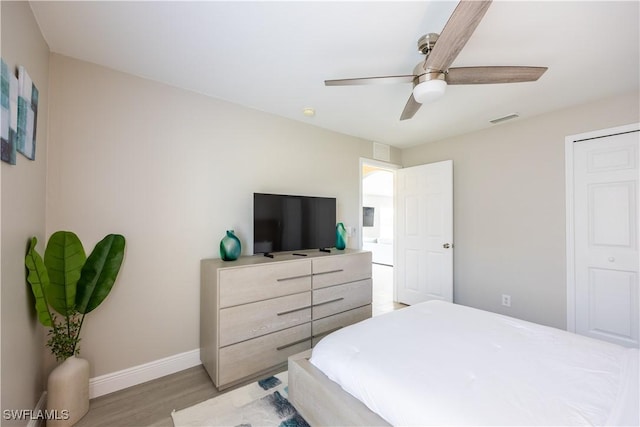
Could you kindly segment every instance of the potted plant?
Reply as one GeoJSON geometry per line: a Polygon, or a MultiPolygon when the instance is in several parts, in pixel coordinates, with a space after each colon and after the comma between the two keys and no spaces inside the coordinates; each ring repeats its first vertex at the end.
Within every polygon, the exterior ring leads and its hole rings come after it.
{"type": "Polygon", "coordinates": [[[79,353],[80,332],[86,315],[99,306],[109,293],[115,281],[123,261],[125,246],[125,238],[118,234],[109,234],[97,244],[91,253],[87,258],[81,242],[74,233],[67,231],[58,231],[51,236],[46,247],[44,260],[36,250],[37,238],[31,239],[25,262],[28,272],[27,280],[35,298],[35,306],[40,323],[49,328],[47,345],[58,361],[63,362],[50,373],[48,384],[47,409],[56,415],[56,420],[50,420],[46,425],[72,425],[85,415],[89,408],[89,365],[87,361],[76,357],[79,353]]]}

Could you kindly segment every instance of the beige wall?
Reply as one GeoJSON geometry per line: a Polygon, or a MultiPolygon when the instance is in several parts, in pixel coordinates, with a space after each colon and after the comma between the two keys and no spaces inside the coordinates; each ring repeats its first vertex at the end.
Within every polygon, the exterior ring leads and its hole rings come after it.
{"type": "Polygon", "coordinates": [[[72,229],[78,234],[89,252],[100,238],[111,231],[126,235],[128,247],[122,270],[111,294],[99,308],[86,317],[82,335],[81,354],[91,361],[91,377],[116,371],[194,349],[199,348],[199,259],[219,256],[219,242],[227,229],[235,229],[243,244],[243,253],[250,253],[252,244],[252,214],[253,192],[274,192],[338,197],[338,220],[352,226],[358,225],[359,158],[372,156],[372,143],[249,109],[62,56],[51,55],[51,95],[47,221],[47,235],[59,229],[72,229]]]}
{"type": "Polygon", "coordinates": [[[37,127],[36,161],[31,161],[19,154],[15,167],[1,162],[1,197],[2,201],[1,224],[1,271],[2,385],[2,409],[33,409],[44,389],[42,370],[44,349],[43,329],[37,322],[31,292],[26,285],[24,259],[29,238],[35,235],[43,243],[45,236],[45,193],[47,142],[48,98],[48,71],[49,49],[41,34],[27,2],[12,2],[2,1],[0,5],[2,12],[2,57],[11,70],[20,65],[24,65],[39,90],[39,113],[37,127]]]}
{"type": "Polygon", "coordinates": [[[565,186],[564,147],[566,136],[640,121],[639,96],[636,92],[527,119],[518,119],[479,132],[402,150],[402,165],[410,166],[450,159],[454,161],[454,302],[561,328],[566,328],[565,239],[565,186]],[[501,294],[509,294],[512,298],[511,308],[501,307],[501,294]]]}

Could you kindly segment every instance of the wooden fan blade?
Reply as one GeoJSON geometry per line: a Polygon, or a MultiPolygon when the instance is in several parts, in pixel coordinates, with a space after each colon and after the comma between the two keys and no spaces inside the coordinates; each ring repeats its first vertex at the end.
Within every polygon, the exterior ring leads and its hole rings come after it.
{"type": "Polygon", "coordinates": [[[469,39],[486,12],[491,3],[490,1],[461,1],[456,8],[443,29],[432,50],[427,58],[425,65],[428,69],[440,71],[446,71],[458,55],[469,39]]]}
{"type": "Polygon", "coordinates": [[[546,71],[547,67],[509,66],[482,66],[478,67],[458,67],[450,68],[445,76],[446,82],[451,85],[480,84],[511,83],[537,81],[546,71]]]}
{"type": "Polygon", "coordinates": [[[418,103],[415,99],[413,95],[414,94],[411,94],[404,109],[400,118],[400,120],[404,120],[411,119],[419,109],[420,108],[422,104],[418,103]]]}
{"type": "Polygon", "coordinates": [[[357,85],[380,84],[385,84],[389,83],[393,84],[398,83],[411,83],[415,77],[414,75],[400,75],[396,76],[389,76],[373,77],[357,78],[341,79],[329,80],[325,80],[325,86],[338,86],[357,85]]]}

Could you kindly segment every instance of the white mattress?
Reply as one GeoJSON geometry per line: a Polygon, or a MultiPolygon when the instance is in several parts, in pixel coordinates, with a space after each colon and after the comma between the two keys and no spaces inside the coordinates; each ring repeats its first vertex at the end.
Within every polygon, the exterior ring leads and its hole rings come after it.
{"type": "Polygon", "coordinates": [[[393,425],[638,425],[638,349],[630,349],[555,329],[467,307],[439,301],[430,301],[370,319],[338,331],[322,339],[313,350],[311,362],[345,390],[393,425]]]}

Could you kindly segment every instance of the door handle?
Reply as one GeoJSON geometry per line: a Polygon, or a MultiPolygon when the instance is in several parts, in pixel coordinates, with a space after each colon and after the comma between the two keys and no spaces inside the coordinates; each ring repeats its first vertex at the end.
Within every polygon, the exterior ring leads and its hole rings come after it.
{"type": "Polygon", "coordinates": [[[448,243],[444,243],[443,246],[443,248],[448,249],[453,247],[453,245],[448,243]]]}

